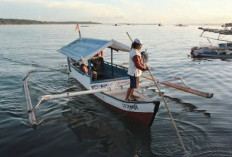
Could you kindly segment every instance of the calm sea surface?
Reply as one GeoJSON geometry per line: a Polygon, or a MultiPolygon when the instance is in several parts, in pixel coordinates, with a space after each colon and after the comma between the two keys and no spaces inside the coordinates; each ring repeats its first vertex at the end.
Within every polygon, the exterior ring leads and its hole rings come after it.
{"type": "MultiPolygon", "coordinates": [[[[78,33],[74,31],[75,25],[21,25],[19,26],[0,26],[0,157],[41,157],[52,156],[56,157],[109,156],[122,157],[179,156],[183,156],[177,137],[162,101],[158,114],[151,128],[145,128],[138,124],[126,119],[124,115],[111,110],[100,101],[91,95],[87,95],[65,99],[50,100],[42,104],[36,113],[37,117],[41,122],[38,126],[33,128],[28,121],[27,109],[22,80],[29,70],[35,69],[52,71],[32,74],[28,81],[33,104],[38,103],[38,97],[45,94],[60,93],[71,91],[79,91],[83,90],[82,86],[69,76],[64,66],[66,62],[66,57],[56,51],[56,50],[78,38],[78,33]]],[[[181,76],[188,85],[195,89],[207,92],[214,93],[213,98],[209,99],[200,97],[164,86],[160,86],[179,130],[187,152],[188,156],[213,156],[217,157],[232,156],[232,60],[208,59],[196,60],[188,57],[191,47],[201,44],[208,44],[206,39],[198,38],[201,33],[197,26],[180,27],[172,26],[138,26],[124,25],[115,27],[110,25],[87,25],[81,27],[82,36],[106,39],[115,39],[126,44],[130,45],[130,41],[125,32],[129,32],[132,38],[140,38],[144,44],[143,48],[147,49],[150,57],[149,64],[155,77],[161,80],[181,76]]],[[[127,60],[128,54],[121,53],[115,56],[115,62],[121,64],[127,60]]],[[[152,85],[144,92],[154,98],[152,85]]],[[[161,100],[156,94],[157,99],[161,100]]]]}

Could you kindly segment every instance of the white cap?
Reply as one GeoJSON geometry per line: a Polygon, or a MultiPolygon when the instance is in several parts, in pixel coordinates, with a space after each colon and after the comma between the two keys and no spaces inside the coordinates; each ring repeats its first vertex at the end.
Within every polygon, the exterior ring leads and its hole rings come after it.
{"type": "Polygon", "coordinates": [[[142,45],[142,41],[138,39],[135,39],[134,42],[142,45]]]}

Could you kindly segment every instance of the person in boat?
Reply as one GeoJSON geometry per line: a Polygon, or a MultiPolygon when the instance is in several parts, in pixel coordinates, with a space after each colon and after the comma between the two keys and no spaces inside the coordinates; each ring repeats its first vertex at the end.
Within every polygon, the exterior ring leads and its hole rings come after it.
{"type": "Polygon", "coordinates": [[[142,71],[149,70],[149,67],[143,65],[141,54],[140,49],[141,51],[142,45],[142,44],[141,40],[137,39],[135,39],[131,46],[131,48],[129,60],[128,74],[130,77],[130,86],[127,91],[126,97],[125,99],[126,101],[135,100],[140,97],[134,95],[133,92],[134,94],[135,89],[139,87],[139,78],[142,74],[142,71]]]}
{"type": "Polygon", "coordinates": [[[97,72],[99,76],[102,75],[102,71],[104,68],[104,58],[103,60],[104,56],[104,52],[102,51],[101,51],[93,57],[91,59],[92,65],[93,63],[93,70],[97,72]]]}
{"type": "MultiPolygon", "coordinates": [[[[86,61],[82,59],[80,65],[80,70],[85,73],[89,75],[89,67],[87,66],[86,61]]],[[[92,78],[93,80],[97,80],[97,72],[93,70],[92,73],[92,78]]]]}
{"type": "Polygon", "coordinates": [[[91,58],[91,62],[93,63],[93,67],[96,72],[99,72],[103,70],[104,61],[103,57],[104,59],[104,52],[102,51],[101,50],[98,54],[91,58]]]}

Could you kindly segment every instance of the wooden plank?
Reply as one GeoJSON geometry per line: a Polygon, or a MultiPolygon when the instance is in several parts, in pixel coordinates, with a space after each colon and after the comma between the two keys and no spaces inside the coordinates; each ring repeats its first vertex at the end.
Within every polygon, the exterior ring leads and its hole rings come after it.
{"type": "MultiPolygon", "coordinates": [[[[127,93],[127,89],[124,89],[120,91],[119,91],[114,92],[116,91],[103,92],[105,93],[120,100],[125,101],[126,93],[127,93]]],[[[140,97],[136,99],[139,103],[139,101],[147,102],[154,101],[154,99],[152,99],[136,91],[135,90],[134,95],[140,97]]]]}

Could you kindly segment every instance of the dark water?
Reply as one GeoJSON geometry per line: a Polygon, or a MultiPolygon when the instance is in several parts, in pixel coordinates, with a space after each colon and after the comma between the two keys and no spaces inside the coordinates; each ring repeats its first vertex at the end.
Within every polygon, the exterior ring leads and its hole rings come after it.
{"type": "MultiPolygon", "coordinates": [[[[183,156],[178,140],[163,103],[162,103],[158,114],[151,128],[145,128],[129,120],[125,119],[124,115],[115,112],[104,106],[104,103],[90,95],[78,97],[48,101],[41,105],[36,114],[41,123],[35,129],[29,124],[22,80],[29,70],[33,69],[46,70],[52,70],[48,72],[44,72],[31,75],[29,81],[33,104],[37,103],[39,96],[50,93],[60,93],[70,91],[80,91],[84,89],[75,80],[70,78],[62,65],[66,64],[66,58],[56,50],[77,38],[78,34],[74,31],[75,25],[34,25],[30,26],[0,26],[0,153],[0,157],[55,156],[102,156],[139,156],[143,157],[152,156],[183,156]]],[[[173,77],[181,76],[188,85],[195,89],[214,93],[214,97],[210,99],[203,98],[166,87],[160,86],[165,95],[168,104],[179,130],[187,152],[188,156],[213,156],[217,157],[232,156],[232,99],[231,95],[232,85],[231,60],[210,59],[202,60],[195,60],[188,57],[190,48],[206,41],[199,38],[200,32],[196,26],[183,27],[167,26],[162,27],[152,26],[120,26],[116,27],[109,25],[91,25],[81,28],[83,36],[88,37],[107,39],[113,38],[129,45],[130,41],[126,34],[127,30],[133,38],[140,38],[148,50],[150,57],[149,64],[155,77],[159,79],[169,79],[173,77]]],[[[126,61],[127,54],[121,53],[115,56],[118,63],[126,61]]],[[[153,97],[151,87],[144,92],[153,97]]]]}

